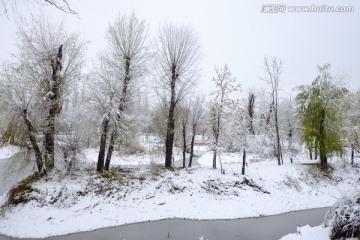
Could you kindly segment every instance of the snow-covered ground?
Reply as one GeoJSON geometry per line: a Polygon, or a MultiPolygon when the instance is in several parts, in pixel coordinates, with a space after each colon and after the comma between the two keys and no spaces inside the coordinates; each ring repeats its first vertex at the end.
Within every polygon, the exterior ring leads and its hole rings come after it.
{"type": "Polygon", "coordinates": [[[90,167],[70,175],[63,174],[56,171],[32,185],[33,191],[26,195],[30,202],[6,208],[0,221],[0,233],[15,237],[45,237],[137,222],[170,218],[209,219],[229,219],[262,216],[283,213],[291,211],[330,206],[334,204],[339,197],[358,183],[359,170],[341,162],[330,163],[334,170],[324,172],[315,165],[311,164],[303,164],[299,156],[292,165],[286,157],[284,166],[278,166],[275,160],[249,161],[245,176],[241,176],[242,154],[222,154],[221,157],[226,174],[221,174],[219,169],[212,169],[212,153],[207,153],[197,161],[203,165],[189,169],[177,169],[173,171],[168,171],[155,164],[146,165],[153,161],[145,155],[133,156],[117,156],[112,163],[121,164],[117,168],[121,174],[113,178],[103,177],[95,172],[96,150],[88,150],[84,155],[90,167]],[[123,164],[136,166],[121,167],[123,164]]]}
{"type": "Polygon", "coordinates": [[[305,225],[307,226],[298,227],[297,232],[292,234],[289,234],[281,238],[280,240],[330,240],[329,236],[330,234],[330,227],[323,228],[320,224],[319,226],[311,227],[309,225],[305,225]]]}
{"type": "Polygon", "coordinates": [[[9,158],[15,154],[20,151],[20,148],[16,146],[10,145],[5,145],[7,146],[0,147],[0,162],[3,159],[9,158]]]}
{"type": "MultiPolygon", "coordinates": [[[[331,231],[330,227],[324,227],[321,225],[313,227],[311,227],[307,225],[298,228],[296,233],[289,234],[281,238],[280,240],[330,240],[329,236],[331,231]]],[[[358,238],[347,238],[347,240],[358,240],[358,238]]]]}

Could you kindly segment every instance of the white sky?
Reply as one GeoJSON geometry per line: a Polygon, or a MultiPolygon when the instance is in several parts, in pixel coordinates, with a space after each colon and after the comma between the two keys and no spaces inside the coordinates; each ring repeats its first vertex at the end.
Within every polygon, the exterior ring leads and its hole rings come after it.
{"type": "MultiPolygon", "coordinates": [[[[63,13],[49,6],[33,9],[32,14],[42,14],[53,20],[59,21],[63,20],[70,31],[81,33],[84,40],[90,41],[87,55],[89,67],[97,54],[107,46],[104,37],[108,23],[114,19],[118,13],[129,13],[134,10],[139,19],[144,19],[149,24],[151,37],[154,38],[160,25],[169,22],[189,24],[193,26],[200,36],[203,55],[202,68],[202,75],[199,86],[201,91],[206,92],[213,87],[211,80],[214,75],[214,65],[221,66],[228,64],[233,74],[243,86],[244,92],[251,88],[265,87],[265,83],[258,79],[264,76],[262,69],[264,55],[275,56],[281,58],[284,64],[284,71],[281,82],[281,88],[288,92],[294,87],[300,84],[308,84],[317,76],[316,66],[331,63],[333,74],[347,74],[349,84],[355,88],[360,88],[360,1],[356,0],[324,0],[320,1],[294,0],[285,1],[281,0],[268,1],[260,0],[253,1],[231,0],[108,0],[101,1],[95,0],[68,0],[72,8],[79,12],[79,17],[63,13]],[[355,6],[355,12],[351,13],[261,13],[261,6],[267,3],[271,3],[291,5],[304,5],[355,6]]],[[[0,61],[9,59],[10,53],[15,51],[16,25],[11,15],[8,20],[5,16],[0,17],[0,61]]],[[[26,15],[27,9],[23,8],[19,14],[26,15]]]]}

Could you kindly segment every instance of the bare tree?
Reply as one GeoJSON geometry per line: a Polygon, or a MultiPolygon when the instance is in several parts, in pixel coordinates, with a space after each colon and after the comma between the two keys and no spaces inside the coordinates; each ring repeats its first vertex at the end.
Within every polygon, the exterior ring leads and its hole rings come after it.
{"type": "MultiPolygon", "coordinates": [[[[109,27],[107,34],[107,38],[109,46],[107,53],[103,55],[103,60],[113,71],[117,79],[121,84],[121,88],[119,98],[119,103],[115,117],[114,125],[112,129],[105,164],[105,169],[109,170],[111,160],[115,142],[117,140],[119,133],[119,126],[121,118],[129,103],[129,95],[137,80],[144,74],[149,57],[147,42],[147,28],[144,21],[139,21],[133,12],[131,15],[118,16],[109,27]]],[[[106,137],[108,129],[105,124],[102,128],[102,130],[98,160],[97,171],[101,172],[104,167],[104,162],[106,142],[106,137]]]]}
{"type": "Polygon", "coordinates": [[[10,123],[16,126],[22,132],[27,132],[28,138],[30,139],[30,143],[35,154],[35,158],[38,170],[39,173],[44,174],[46,170],[38,142],[36,138],[37,131],[36,126],[39,126],[36,122],[36,115],[38,114],[37,107],[39,104],[39,100],[36,96],[36,88],[29,79],[25,78],[21,73],[24,71],[23,66],[20,65],[14,64],[8,64],[3,67],[0,82],[0,106],[1,110],[0,115],[0,121],[10,123]],[[34,121],[31,120],[32,117],[34,121]]]}
{"type": "MultiPolygon", "coordinates": [[[[265,56],[264,61],[264,71],[267,76],[266,77],[266,78],[261,79],[263,80],[269,85],[271,97],[271,103],[270,105],[273,112],[276,135],[277,149],[277,157],[278,163],[279,165],[283,164],[282,149],[281,144],[279,124],[278,115],[279,84],[281,75],[283,70],[283,65],[281,59],[280,59],[273,57],[270,60],[268,56],[265,56]]],[[[271,114],[271,109],[270,112],[271,114]]]]}
{"type": "Polygon", "coordinates": [[[161,88],[168,92],[169,98],[169,109],[167,121],[167,129],[165,147],[165,167],[170,168],[172,163],[175,126],[175,109],[178,103],[189,91],[194,84],[198,77],[198,63],[200,56],[200,52],[199,39],[193,30],[187,26],[179,25],[173,25],[169,24],[163,26],[160,30],[157,43],[157,49],[156,65],[157,75],[161,88]]]}
{"type": "Polygon", "coordinates": [[[116,113],[116,106],[118,102],[118,93],[120,92],[121,86],[120,81],[117,81],[116,76],[113,70],[109,67],[104,59],[100,57],[100,62],[95,70],[92,74],[94,78],[92,82],[91,94],[89,99],[92,103],[96,110],[96,112],[99,116],[101,120],[100,127],[100,148],[98,157],[97,168],[98,171],[102,171],[104,166],[105,153],[106,149],[106,140],[107,140],[111,122],[111,118],[113,118],[116,113]]]}
{"type": "Polygon", "coordinates": [[[190,156],[189,160],[188,167],[191,167],[194,154],[194,149],[195,137],[199,129],[199,125],[202,118],[204,114],[204,96],[198,96],[192,101],[191,106],[191,113],[190,111],[191,117],[190,116],[191,124],[191,132],[192,136],[191,137],[190,152],[190,156]]]}
{"type": "Polygon", "coordinates": [[[86,44],[79,42],[77,34],[66,34],[62,24],[57,25],[46,22],[42,19],[33,19],[33,25],[27,26],[22,26],[19,31],[20,44],[19,45],[20,53],[17,57],[23,68],[23,72],[24,78],[28,78],[36,87],[37,97],[42,99],[40,107],[42,109],[42,113],[46,116],[43,120],[44,144],[45,150],[43,154],[47,169],[53,168],[54,164],[55,132],[56,134],[55,123],[55,117],[61,113],[63,97],[69,90],[72,82],[80,76],[80,72],[83,61],[83,54],[86,44]]]}
{"type": "Polygon", "coordinates": [[[215,84],[216,90],[211,94],[215,96],[214,97],[213,103],[211,107],[210,114],[210,118],[212,130],[212,134],[214,139],[213,146],[214,150],[213,151],[213,168],[216,169],[216,158],[219,151],[219,141],[222,130],[222,123],[224,116],[225,118],[226,110],[235,105],[233,100],[232,100],[230,95],[235,92],[240,91],[240,84],[236,84],[236,78],[232,76],[232,74],[227,65],[225,65],[224,68],[215,68],[216,76],[213,80],[215,84]]]}

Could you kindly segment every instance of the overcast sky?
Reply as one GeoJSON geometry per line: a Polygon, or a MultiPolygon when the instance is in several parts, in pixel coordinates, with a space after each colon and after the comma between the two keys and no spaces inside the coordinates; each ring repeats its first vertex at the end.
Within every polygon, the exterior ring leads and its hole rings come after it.
{"type": "MultiPolygon", "coordinates": [[[[250,88],[259,88],[266,85],[259,78],[264,76],[262,68],[264,55],[274,56],[281,58],[284,64],[284,71],[280,84],[282,89],[287,92],[299,84],[308,84],[317,76],[316,66],[331,63],[333,74],[347,74],[348,83],[355,88],[360,88],[360,1],[356,0],[351,1],[345,0],[340,1],[326,0],[319,1],[293,0],[286,1],[278,0],[271,1],[209,0],[109,0],[100,1],[96,0],[67,0],[79,14],[78,16],[66,14],[49,6],[31,9],[34,15],[41,14],[53,21],[64,21],[69,31],[81,33],[83,39],[90,42],[87,55],[89,66],[98,53],[107,46],[104,37],[108,23],[114,19],[119,13],[129,13],[134,10],[138,17],[145,20],[150,28],[151,38],[156,37],[156,33],[161,24],[171,22],[192,25],[199,35],[203,53],[202,74],[199,86],[203,92],[208,91],[212,84],[211,80],[214,75],[214,65],[221,66],[228,64],[233,74],[243,86],[244,93],[250,88]],[[269,3],[303,6],[310,5],[347,6],[354,6],[354,13],[291,13],[287,11],[283,13],[261,13],[262,6],[269,3]]],[[[11,14],[7,17],[0,16],[0,61],[9,59],[10,53],[16,51],[16,25],[11,14]]],[[[18,15],[28,16],[27,8],[21,8],[18,15]]]]}

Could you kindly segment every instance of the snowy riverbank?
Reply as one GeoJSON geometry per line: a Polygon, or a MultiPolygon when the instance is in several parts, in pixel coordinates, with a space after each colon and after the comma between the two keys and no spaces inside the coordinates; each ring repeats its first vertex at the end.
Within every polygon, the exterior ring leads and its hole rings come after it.
{"type": "Polygon", "coordinates": [[[359,170],[341,162],[334,162],[330,164],[332,168],[326,171],[320,170],[318,166],[311,164],[304,164],[300,158],[295,159],[293,164],[287,162],[282,166],[278,166],[275,160],[249,162],[245,176],[241,176],[241,154],[222,155],[225,174],[221,174],[219,169],[214,170],[210,168],[212,157],[209,152],[197,161],[204,165],[188,169],[166,170],[154,164],[119,168],[120,174],[109,176],[101,176],[95,173],[94,164],[87,169],[68,175],[55,171],[32,185],[32,191],[25,195],[29,202],[5,208],[0,221],[0,233],[14,237],[45,237],[95,229],[137,222],[170,218],[207,219],[229,219],[270,215],[306,209],[332,206],[342,194],[353,188],[359,181],[359,170]]]}

